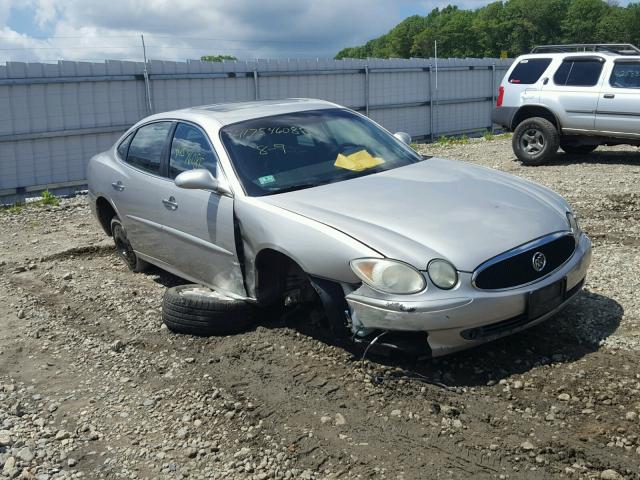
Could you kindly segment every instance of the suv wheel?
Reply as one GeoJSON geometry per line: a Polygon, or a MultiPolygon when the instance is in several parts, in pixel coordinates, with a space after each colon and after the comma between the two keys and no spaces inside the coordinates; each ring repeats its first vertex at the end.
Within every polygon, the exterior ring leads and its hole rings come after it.
{"type": "Polygon", "coordinates": [[[512,145],[514,152],[520,161],[526,165],[540,165],[548,161],[557,153],[559,146],[559,135],[557,130],[551,122],[543,118],[538,117],[534,117],[525,120],[518,125],[515,130],[512,141],[512,145]]]}
{"type": "Polygon", "coordinates": [[[112,218],[110,226],[113,239],[116,247],[116,251],[118,255],[132,271],[138,273],[144,271],[148,265],[145,261],[139,258],[133,249],[129,241],[125,230],[118,216],[112,218]]]}
{"type": "Polygon", "coordinates": [[[169,288],[165,293],[163,301],[163,320],[166,326],[173,332],[200,336],[223,335],[242,332],[246,330],[253,324],[252,317],[252,307],[246,302],[228,297],[201,285],[193,284],[188,284],[169,288]]]}
{"type": "Polygon", "coordinates": [[[561,142],[561,147],[563,151],[569,154],[588,154],[594,151],[599,145],[579,145],[568,143],[561,142]]]}

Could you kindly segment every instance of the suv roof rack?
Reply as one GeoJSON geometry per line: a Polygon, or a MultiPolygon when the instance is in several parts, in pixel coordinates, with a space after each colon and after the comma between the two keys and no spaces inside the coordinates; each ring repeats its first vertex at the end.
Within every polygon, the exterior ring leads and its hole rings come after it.
{"type": "Polygon", "coordinates": [[[566,44],[562,45],[549,45],[537,46],[532,49],[531,53],[554,53],[577,52],[607,52],[622,55],[640,55],[640,49],[632,44],[566,44]]]}

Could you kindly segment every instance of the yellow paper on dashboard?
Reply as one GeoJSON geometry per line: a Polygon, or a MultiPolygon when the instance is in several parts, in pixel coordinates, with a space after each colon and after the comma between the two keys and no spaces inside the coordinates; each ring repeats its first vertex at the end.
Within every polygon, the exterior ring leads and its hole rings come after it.
{"type": "Polygon", "coordinates": [[[371,168],[386,162],[381,158],[372,156],[364,149],[348,155],[339,154],[334,165],[338,167],[358,172],[371,168]]]}

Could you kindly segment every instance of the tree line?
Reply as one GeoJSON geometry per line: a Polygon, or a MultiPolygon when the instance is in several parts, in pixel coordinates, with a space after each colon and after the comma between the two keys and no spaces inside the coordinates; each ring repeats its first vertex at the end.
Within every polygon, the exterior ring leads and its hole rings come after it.
{"type": "Polygon", "coordinates": [[[510,58],[528,52],[536,45],[570,43],[625,43],[640,44],[640,3],[632,3],[625,7],[620,6],[612,1],[608,3],[601,0],[508,0],[495,2],[474,10],[466,10],[450,5],[441,9],[435,8],[426,16],[415,15],[407,18],[385,34],[360,46],[344,48],[334,58],[400,58],[421,57],[426,58],[434,56],[434,41],[438,41],[438,57],[498,57],[505,52],[510,58]]]}

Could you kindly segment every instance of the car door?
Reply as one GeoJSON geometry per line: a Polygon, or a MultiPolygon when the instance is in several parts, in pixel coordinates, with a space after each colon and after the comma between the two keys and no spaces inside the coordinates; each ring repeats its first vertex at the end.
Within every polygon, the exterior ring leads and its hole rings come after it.
{"type": "Polygon", "coordinates": [[[591,131],[595,129],[595,118],[602,78],[602,72],[605,61],[603,57],[597,56],[571,56],[564,58],[551,78],[547,78],[543,80],[541,99],[542,103],[556,106],[555,110],[559,117],[562,129],[571,132],[571,130],[582,131],[591,131]]]}
{"type": "Polygon", "coordinates": [[[185,171],[198,168],[207,168],[221,183],[226,183],[216,155],[207,136],[200,127],[190,123],[180,122],[176,127],[171,143],[169,153],[168,175],[170,182],[169,204],[165,208],[165,228],[167,235],[167,246],[171,252],[170,263],[186,277],[205,284],[225,293],[246,296],[242,273],[236,250],[233,205],[233,197],[206,190],[195,190],[178,188],[173,182],[176,176],[185,171]]]}
{"type": "Polygon", "coordinates": [[[112,198],[117,208],[131,244],[135,251],[145,256],[164,261],[167,257],[166,244],[163,232],[163,225],[165,210],[162,201],[162,189],[167,187],[167,179],[161,176],[163,155],[168,147],[169,134],[174,122],[162,121],[145,124],[121,143],[117,150],[117,155],[121,161],[121,168],[114,172],[111,180],[112,198]]]}
{"type": "Polygon", "coordinates": [[[596,118],[596,129],[606,134],[614,134],[627,137],[640,137],[640,59],[619,59],[612,63],[611,73],[605,81],[599,99],[596,118]]]}

